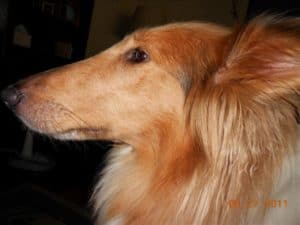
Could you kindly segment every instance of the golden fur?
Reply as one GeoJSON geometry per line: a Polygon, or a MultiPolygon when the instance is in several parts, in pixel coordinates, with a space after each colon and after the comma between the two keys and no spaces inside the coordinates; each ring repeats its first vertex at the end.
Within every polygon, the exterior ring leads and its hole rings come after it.
{"type": "Polygon", "coordinates": [[[260,205],[252,208],[246,207],[231,208],[228,203],[232,200],[246,201],[256,199],[260,201],[271,198],[285,161],[292,168],[289,173],[293,173],[293,159],[298,152],[297,143],[299,133],[297,124],[300,102],[300,19],[277,19],[273,17],[258,17],[244,27],[234,30],[211,24],[197,23],[177,23],[156,28],[139,30],[100,54],[83,61],[39,74],[18,84],[25,96],[15,112],[33,130],[62,139],[110,139],[121,145],[112,150],[105,169],[92,197],[96,224],[125,225],[256,225],[267,224],[266,219],[269,210],[260,205]],[[149,54],[149,61],[138,63],[129,63],[123,55],[137,46],[149,54]]]}

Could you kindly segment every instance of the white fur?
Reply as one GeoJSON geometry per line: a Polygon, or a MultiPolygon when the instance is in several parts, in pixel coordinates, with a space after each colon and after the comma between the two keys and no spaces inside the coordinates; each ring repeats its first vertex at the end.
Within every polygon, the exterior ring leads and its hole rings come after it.
{"type": "Polygon", "coordinates": [[[300,162],[300,152],[298,152],[296,156],[292,159],[287,159],[284,163],[281,175],[279,181],[275,184],[274,188],[274,192],[270,200],[282,201],[287,200],[287,207],[282,206],[282,207],[277,206],[277,207],[269,209],[265,218],[265,225],[296,225],[300,224],[300,166],[299,168],[300,162]]]}
{"type": "Polygon", "coordinates": [[[124,224],[123,221],[122,217],[120,216],[116,217],[114,217],[114,218],[110,220],[106,223],[103,225],[123,225],[124,224]]]}
{"type": "MultiPolygon", "coordinates": [[[[97,224],[102,224],[105,213],[106,215],[107,206],[108,202],[112,199],[114,195],[120,191],[120,187],[118,185],[119,179],[122,179],[122,174],[127,165],[132,159],[132,154],[134,150],[131,145],[120,145],[122,146],[117,146],[112,149],[107,160],[107,164],[106,168],[102,172],[102,176],[95,188],[92,198],[95,202],[94,207],[94,211],[96,218],[97,224]]],[[[108,223],[104,225],[120,225],[124,222],[121,223],[121,217],[116,217],[106,222],[108,223]]]]}

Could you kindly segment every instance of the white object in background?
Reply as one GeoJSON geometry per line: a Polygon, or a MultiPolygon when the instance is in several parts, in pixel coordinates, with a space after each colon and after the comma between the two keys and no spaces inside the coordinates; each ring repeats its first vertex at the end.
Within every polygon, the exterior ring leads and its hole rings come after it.
{"type": "Polygon", "coordinates": [[[23,148],[21,153],[21,157],[25,159],[29,159],[32,158],[33,152],[33,137],[30,131],[27,131],[26,134],[24,143],[23,148]]]}
{"type": "Polygon", "coordinates": [[[25,27],[24,25],[20,24],[21,25],[17,25],[14,30],[13,40],[13,44],[19,46],[26,48],[31,48],[32,37],[28,31],[25,27]]]}
{"type": "Polygon", "coordinates": [[[29,171],[38,172],[42,172],[47,171],[51,169],[55,166],[55,162],[50,159],[46,156],[41,153],[34,153],[33,150],[33,136],[31,132],[27,130],[26,134],[22,151],[20,154],[18,154],[13,158],[9,161],[9,165],[15,168],[24,170],[29,171]]]}

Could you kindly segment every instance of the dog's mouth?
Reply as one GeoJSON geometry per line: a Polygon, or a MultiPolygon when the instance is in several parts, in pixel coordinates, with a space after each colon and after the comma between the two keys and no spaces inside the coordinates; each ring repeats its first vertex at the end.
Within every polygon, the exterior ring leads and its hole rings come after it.
{"type": "Polygon", "coordinates": [[[57,125],[57,121],[52,119],[44,120],[32,120],[29,118],[25,118],[22,116],[18,116],[20,120],[24,123],[26,127],[33,131],[49,137],[61,140],[92,140],[103,139],[106,135],[107,137],[108,130],[101,127],[97,128],[85,127],[77,127],[64,129],[60,126],[57,125]]]}
{"type": "Polygon", "coordinates": [[[34,104],[30,102],[26,102],[28,104],[20,105],[19,109],[14,111],[16,115],[22,122],[28,128],[33,131],[49,137],[61,140],[85,140],[106,139],[108,131],[109,130],[105,128],[100,126],[92,126],[77,115],[73,112],[62,105],[51,101],[44,101],[40,104],[34,104]]]}

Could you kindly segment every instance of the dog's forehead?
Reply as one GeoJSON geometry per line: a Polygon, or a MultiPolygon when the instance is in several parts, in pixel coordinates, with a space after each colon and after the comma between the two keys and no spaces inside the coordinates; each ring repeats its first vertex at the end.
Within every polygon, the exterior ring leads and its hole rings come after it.
{"type": "Polygon", "coordinates": [[[153,44],[153,41],[157,41],[158,40],[163,41],[167,38],[175,38],[174,34],[180,35],[184,34],[184,31],[187,27],[187,25],[179,24],[168,24],[170,25],[165,25],[152,28],[146,28],[140,29],[136,31],[131,35],[131,39],[139,43],[145,43],[145,42],[153,44]]]}
{"type": "Polygon", "coordinates": [[[125,51],[131,48],[135,48],[140,47],[150,50],[159,48],[170,49],[171,46],[177,48],[181,45],[188,43],[196,43],[202,40],[210,40],[221,35],[227,34],[230,32],[227,28],[213,24],[196,22],[183,22],[181,23],[173,23],[165,25],[155,27],[151,28],[143,28],[136,31],[131,34],[126,36],[123,40],[115,45],[118,50],[125,51]]]}

